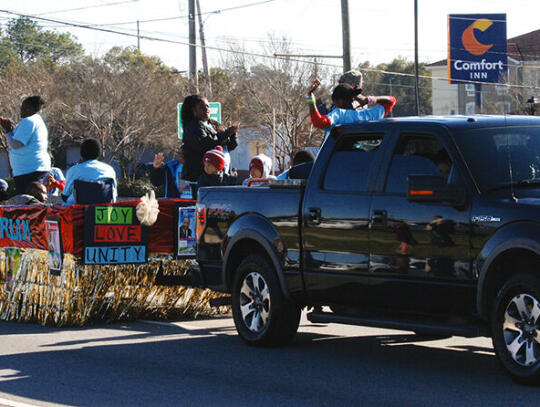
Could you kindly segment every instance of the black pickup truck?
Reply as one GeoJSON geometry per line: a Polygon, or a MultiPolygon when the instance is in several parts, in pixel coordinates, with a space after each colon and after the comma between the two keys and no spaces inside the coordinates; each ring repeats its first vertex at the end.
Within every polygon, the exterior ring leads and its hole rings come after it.
{"type": "Polygon", "coordinates": [[[490,336],[503,367],[518,381],[537,382],[540,377],[540,116],[464,116],[404,118],[354,124],[335,128],[323,145],[307,180],[276,181],[265,187],[213,187],[200,189],[197,207],[197,274],[203,286],[231,294],[233,315],[238,333],[249,345],[276,346],[290,341],[297,331],[302,307],[308,308],[308,320],[318,323],[340,323],[410,330],[422,335],[490,336]]]}

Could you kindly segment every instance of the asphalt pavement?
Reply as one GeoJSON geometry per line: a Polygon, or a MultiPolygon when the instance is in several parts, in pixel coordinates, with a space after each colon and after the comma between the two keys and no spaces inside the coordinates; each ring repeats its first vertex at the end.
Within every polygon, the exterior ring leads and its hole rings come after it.
{"type": "Polygon", "coordinates": [[[260,349],[245,345],[236,334],[231,317],[204,320],[171,322],[140,321],[76,328],[48,328],[35,325],[0,322],[0,406],[20,407],[57,406],[351,406],[540,406],[540,388],[516,385],[500,368],[488,338],[465,339],[456,337],[423,342],[410,332],[338,325],[313,325],[303,319],[299,332],[290,346],[274,349],[260,349]]]}

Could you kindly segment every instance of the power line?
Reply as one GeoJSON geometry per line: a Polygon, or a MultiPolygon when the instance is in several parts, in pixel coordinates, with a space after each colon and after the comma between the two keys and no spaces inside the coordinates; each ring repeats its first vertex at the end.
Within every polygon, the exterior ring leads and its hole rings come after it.
{"type": "MultiPolygon", "coordinates": [[[[63,24],[69,26],[120,35],[134,38],[138,35],[119,31],[82,24],[65,22],[61,20],[47,18],[19,13],[7,10],[0,9],[0,12],[12,15],[50,22],[63,24]]],[[[307,61],[291,58],[282,58],[271,55],[242,51],[233,50],[224,48],[206,45],[205,48],[212,50],[236,54],[240,55],[271,59],[285,60],[293,62],[297,62],[314,65],[325,66],[335,68],[340,68],[341,66],[326,63],[307,61]]],[[[201,48],[200,44],[191,44],[187,42],[147,36],[140,36],[141,39],[152,41],[168,43],[186,46],[194,45],[201,48]]],[[[415,75],[401,72],[394,72],[373,68],[360,68],[368,72],[376,72],[390,75],[408,77],[415,77],[415,75]]],[[[500,86],[507,87],[531,89],[540,89],[540,87],[536,87],[520,85],[500,84],[500,86]]],[[[436,77],[425,75],[419,75],[419,78],[425,78],[435,80],[441,80],[448,81],[447,77],[436,77]]],[[[454,79],[455,82],[463,83],[484,84],[486,82],[467,80],[462,80],[454,79]]],[[[270,2],[275,0],[266,0],[270,2]]]]}
{"type": "Polygon", "coordinates": [[[40,16],[52,14],[58,14],[67,12],[84,10],[94,8],[98,8],[118,5],[122,4],[136,2],[140,0],[124,0],[118,2],[108,3],[96,5],[85,6],[76,8],[53,11],[50,11],[42,13],[37,14],[35,15],[40,16]]]}
{"type": "MultiPolygon", "coordinates": [[[[229,11],[251,7],[276,1],[277,0],[264,0],[256,2],[227,8],[219,9],[201,13],[194,13],[195,16],[200,16],[214,14],[218,14],[229,11]]],[[[189,15],[181,15],[183,16],[167,17],[159,18],[143,20],[139,20],[140,23],[153,22],[158,22],[189,18],[189,15]]],[[[128,21],[113,23],[89,24],[91,26],[96,27],[117,26],[135,24],[137,20],[133,21],[128,21]]]]}

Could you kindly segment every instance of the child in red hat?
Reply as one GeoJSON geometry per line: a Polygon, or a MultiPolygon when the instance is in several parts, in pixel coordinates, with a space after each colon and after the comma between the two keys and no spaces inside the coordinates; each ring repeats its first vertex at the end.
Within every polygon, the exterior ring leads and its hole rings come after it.
{"type": "MultiPolygon", "coordinates": [[[[250,177],[243,181],[242,185],[246,186],[254,179],[276,179],[270,173],[272,169],[272,159],[264,154],[259,154],[252,158],[249,165],[250,177]]],[[[258,186],[265,185],[267,182],[256,182],[251,184],[253,186],[258,186]]]]}
{"type": "Polygon", "coordinates": [[[225,174],[223,170],[225,166],[225,155],[222,146],[218,146],[206,152],[203,157],[204,172],[198,179],[198,187],[211,186],[234,185],[236,184],[236,178],[225,174]]]}

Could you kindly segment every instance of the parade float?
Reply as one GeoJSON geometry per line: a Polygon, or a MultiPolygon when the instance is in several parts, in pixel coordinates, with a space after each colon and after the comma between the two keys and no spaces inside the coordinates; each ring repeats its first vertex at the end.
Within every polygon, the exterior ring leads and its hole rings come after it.
{"type": "Polygon", "coordinates": [[[186,200],[159,200],[159,215],[156,207],[154,219],[148,220],[142,200],[103,205],[50,206],[46,205],[20,206],[0,206],[0,320],[37,323],[55,326],[78,326],[98,321],[109,321],[134,318],[164,318],[206,315],[219,312],[209,306],[209,300],[220,295],[210,291],[181,286],[182,277],[193,263],[195,255],[195,202],[186,200]]]}

